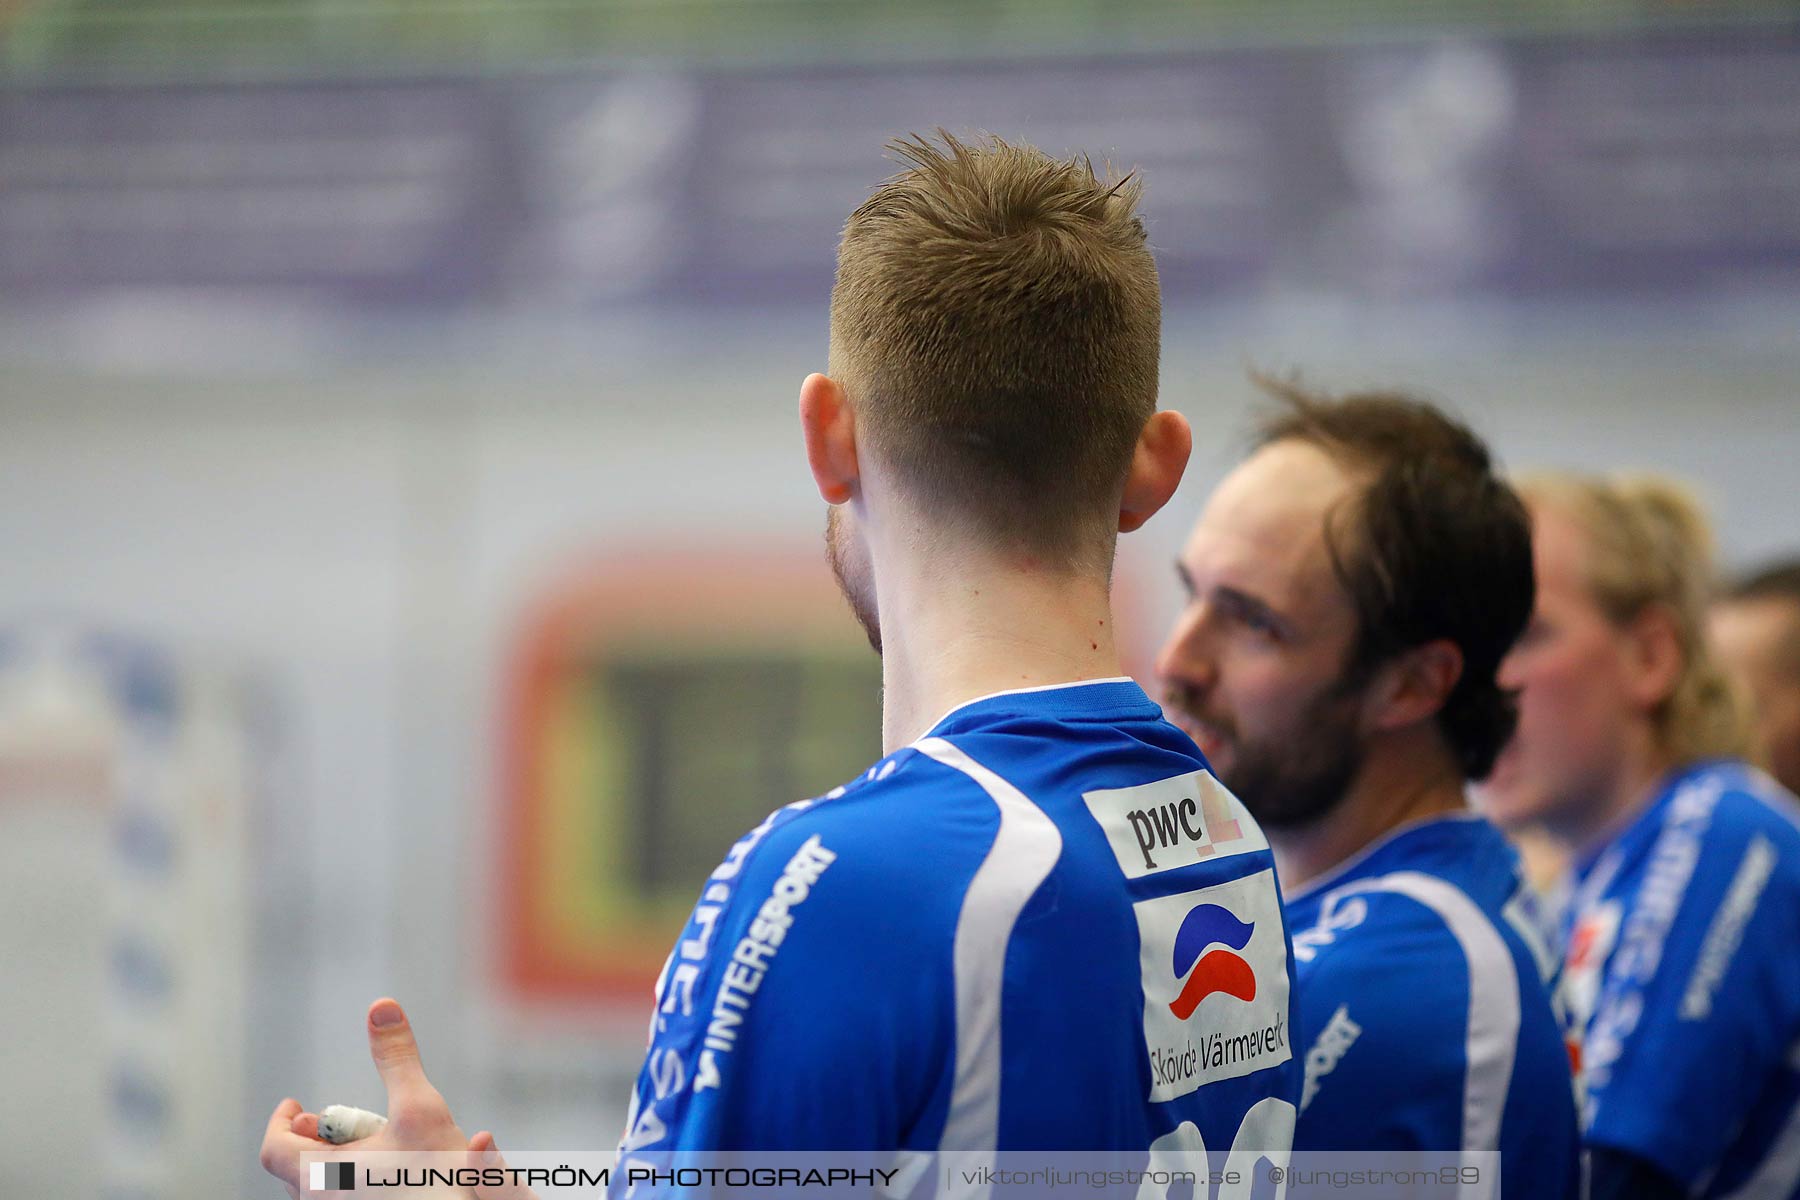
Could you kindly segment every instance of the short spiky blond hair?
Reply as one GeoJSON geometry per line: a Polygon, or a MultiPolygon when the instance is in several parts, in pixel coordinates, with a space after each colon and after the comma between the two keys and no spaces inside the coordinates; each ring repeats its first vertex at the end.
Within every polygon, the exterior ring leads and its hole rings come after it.
{"type": "Polygon", "coordinates": [[[1063,564],[1110,563],[1119,496],[1138,436],[1156,408],[1160,327],[1160,286],[1136,205],[1141,190],[1135,175],[1103,179],[1085,157],[1063,160],[994,137],[967,144],[939,130],[940,146],[918,135],[890,144],[907,168],[886,182],[849,218],[841,239],[832,305],[832,373],[846,385],[863,440],[935,517],[975,534],[1021,546],[1063,564]]]}

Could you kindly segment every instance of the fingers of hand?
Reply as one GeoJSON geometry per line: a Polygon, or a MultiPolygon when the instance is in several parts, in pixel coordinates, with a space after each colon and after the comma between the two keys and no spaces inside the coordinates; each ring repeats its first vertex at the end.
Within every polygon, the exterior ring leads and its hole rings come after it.
{"type": "Polygon", "coordinates": [[[292,1132],[302,1137],[319,1140],[318,1129],[318,1114],[303,1112],[295,1116],[291,1124],[292,1132]]]}
{"type": "Polygon", "coordinates": [[[382,998],[372,1005],[368,1014],[367,1027],[372,1059],[388,1093],[388,1114],[391,1119],[400,1119],[407,1104],[437,1097],[423,1070],[416,1041],[410,1023],[398,1002],[390,998],[382,998]]]}
{"type": "MultiPolygon", "coordinates": [[[[504,1168],[506,1164],[498,1149],[492,1134],[484,1129],[469,1140],[469,1165],[479,1168],[504,1168]]],[[[477,1186],[474,1190],[478,1200],[535,1200],[534,1194],[525,1186],[507,1182],[496,1186],[477,1186]]]]}
{"type": "Polygon", "coordinates": [[[296,1100],[288,1097],[279,1103],[268,1121],[259,1157],[265,1171],[286,1183],[297,1184],[299,1150],[304,1143],[296,1139],[291,1127],[294,1118],[302,1113],[302,1105],[296,1100]]]}
{"type": "Polygon", "coordinates": [[[283,1131],[288,1129],[293,1119],[302,1113],[303,1107],[297,1099],[285,1098],[276,1107],[268,1123],[266,1132],[283,1131]]]}

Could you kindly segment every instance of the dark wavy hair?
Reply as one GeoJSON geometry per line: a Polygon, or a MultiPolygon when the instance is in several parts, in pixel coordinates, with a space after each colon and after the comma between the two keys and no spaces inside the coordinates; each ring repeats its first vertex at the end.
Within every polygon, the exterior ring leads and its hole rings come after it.
{"type": "Polygon", "coordinates": [[[1484,779],[1517,725],[1517,696],[1497,685],[1499,663],[1528,624],[1535,594],[1529,515],[1515,490],[1497,474],[1488,447],[1468,427],[1421,398],[1394,390],[1332,396],[1290,381],[1257,375],[1254,381],[1275,403],[1254,434],[1257,447],[1292,438],[1318,446],[1364,482],[1353,500],[1327,515],[1325,538],[1336,575],[1352,598],[1358,614],[1358,637],[1346,670],[1349,680],[1366,680],[1379,666],[1405,650],[1440,639],[1456,644],[1464,660],[1461,675],[1436,717],[1467,779],[1484,779]]]}

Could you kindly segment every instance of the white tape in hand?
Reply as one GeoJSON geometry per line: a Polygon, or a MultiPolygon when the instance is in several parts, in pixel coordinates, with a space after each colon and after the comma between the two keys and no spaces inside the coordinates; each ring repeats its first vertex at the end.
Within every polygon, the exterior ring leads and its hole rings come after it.
{"type": "Polygon", "coordinates": [[[318,1116],[318,1136],[322,1139],[337,1145],[371,1136],[385,1126],[387,1120],[384,1116],[355,1107],[342,1105],[331,1105],[321,1110],[318,1116]]]}

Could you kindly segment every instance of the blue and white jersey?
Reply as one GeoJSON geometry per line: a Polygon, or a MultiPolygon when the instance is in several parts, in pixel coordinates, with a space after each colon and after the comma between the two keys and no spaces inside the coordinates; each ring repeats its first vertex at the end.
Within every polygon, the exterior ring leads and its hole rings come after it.
{"type": "Polygon", "coordinates": [[[1246,811],[1212,776],[1197,748],[1132,681],[1120,679],[1004,693],[965,704],[852,784],[778,811],[737,843],[711,877],[659,983],[648,1056],[637,1082],[619,1160],[686,1150],[998,1151],[1021,1150],[1265,1149],[1286,1155],[1300,1083],[1289,1008],[1289,950],[1268,843],[1246,811]]]}
{"type": "Polygon", "coordinates": [[[1295,955],[1304,1086],[1294,1150],[1500,1151],[1503,1197],[1557,1198],[1576,1195],[1580,1148],[1573,1083],[1555,1002],[1556,964],[1543,939],[1512,848],[1491,824],[1472,814],[1460,813],[1401,827],[1286,902],[1295,955]]]}
{"type": "Polygon", "coordinates": [[[1566,986],[1585,1094],[1586,1141],[1644,1158],[1702,1196],[1786,1200],[1800,1194],[1800,808],[1769,778],[1739,763],[1714,761],[1673,774],[1647,809],[1611,843],[1576,864],[1566,919],[1566,986]]]}

